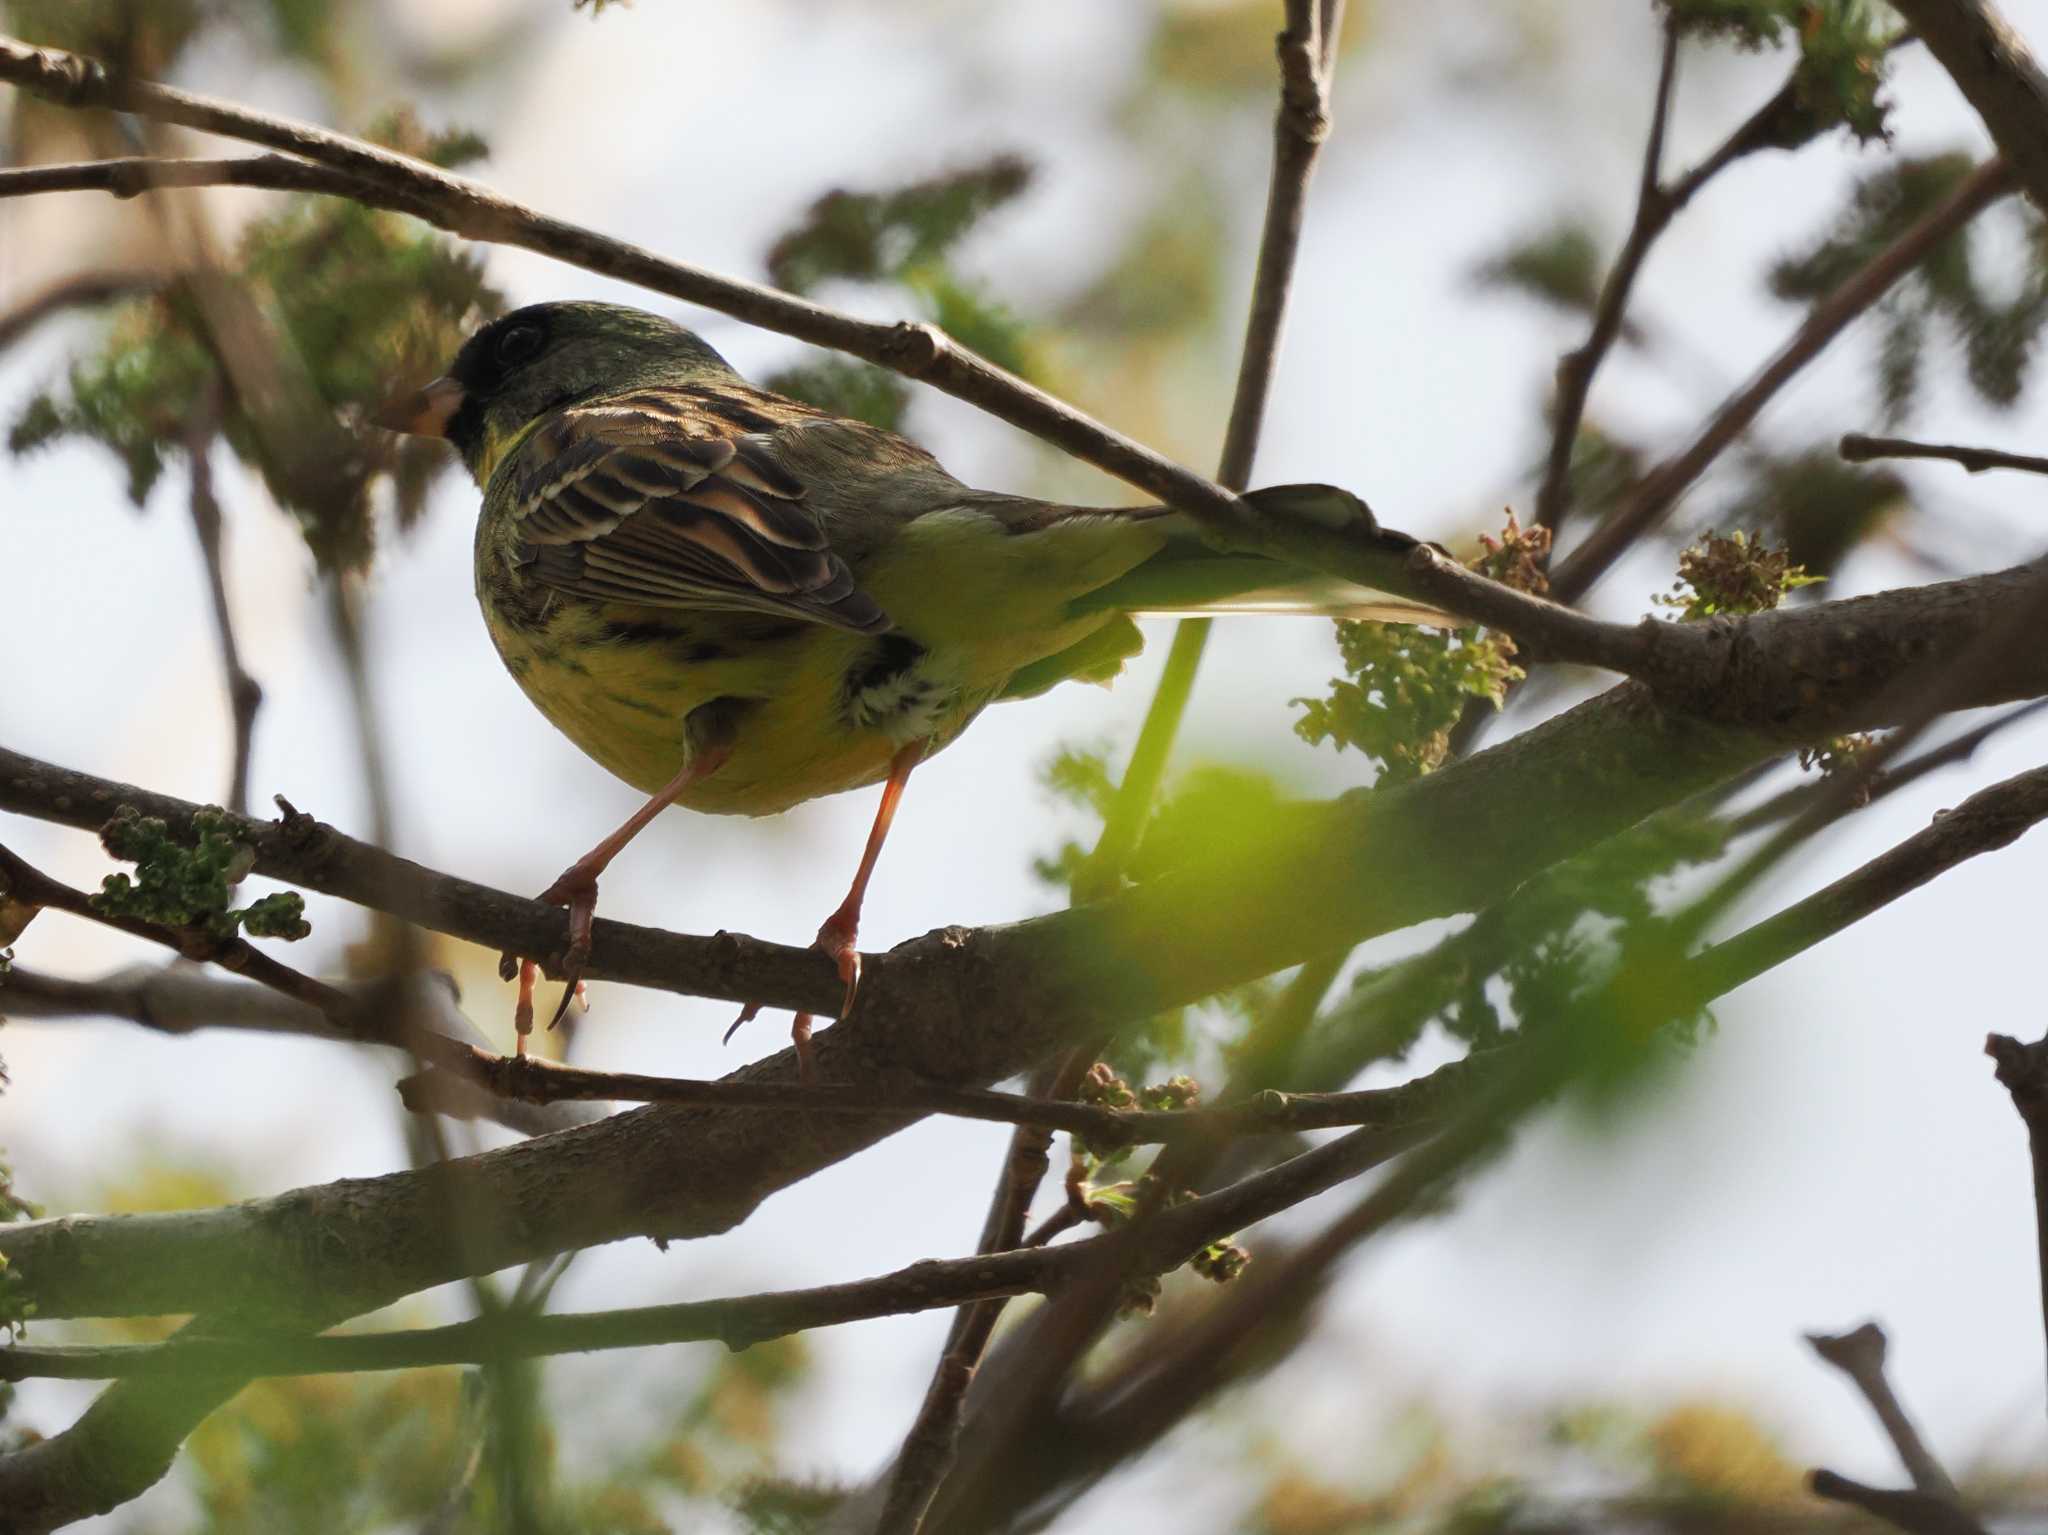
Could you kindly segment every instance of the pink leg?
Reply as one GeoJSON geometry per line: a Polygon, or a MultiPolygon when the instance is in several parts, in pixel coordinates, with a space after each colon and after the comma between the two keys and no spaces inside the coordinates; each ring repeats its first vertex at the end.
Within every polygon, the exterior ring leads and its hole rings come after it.
{"type": "Polygon", "coordinates": [[[846,898],[819,928],[814,945],[833,958],[845,988],[839,1017],[844,1018],[853,1008],[860,975],[860,957],[855,945],[864,897],[912,770],[924,756],[928,743],[920,740],[901,750],[893,760],[880,804],[857,871],[846,898]]]}
{"type": "MultiPolygon", "coordinates": [[[[860,957],[855,945],[864,897],[912,770],[923,757],[930,743],[920,740],[900,750],[892,761],[882,799],[848,895],[820,928],[813,945],[834,959],[845,990],[839,1016],[844,1019],[854,1006],[860,975],[860,957]]],[[[799,1012],[792,1025],[792,1041],[797,1053],[801,1080],[807,1084],[817,1080],[810,1042],[814,1015],[799,1012]]],[[[727,1032],[725,1039],[760,1012],[760,1004],[750,1002],[727,1032]]]]}
{"type": "MultiPolygon", "coordinates": [[[[582,968],[588,962],[598,891],[598,879],[612,860],[663,810],[690,787],[716,771],[730,755],[730,744],[720,744],[694,751],[681,771],[603,841],[564,871],[537,899],[550,904],[565,905],[569,911],[569,942],[563,956],[564,993],[550,1021],[550,1029],[558,1025],[580,988],[582,968]]],[[[524,1054],[525,1036],[532,1028],[533,963],[521,960],[520,991],[515,1016],[519,1054],[524,1054]]]]}

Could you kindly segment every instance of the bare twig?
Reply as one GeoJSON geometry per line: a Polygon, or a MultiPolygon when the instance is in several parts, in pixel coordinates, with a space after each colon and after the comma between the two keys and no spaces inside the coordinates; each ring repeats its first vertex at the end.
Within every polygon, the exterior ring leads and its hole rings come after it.
{"type": "Polygon", "coordinates": [[[209,405],[196,417],[186,443],[190,465],[190,510],[205,569],[231,711],[232,749],[228,807],[240,815],[248,812],[248,786],[255,719],[262,700],[262,688],[242,664],[225,580],[221,507],[213,487],[210,451],[217,424],[217,405],[209,405]]]}
{"type": "MultiPolygon", "coordinates": [[[[916,1531],[954,1460],[964,1402],[1005,1305],[1005,1297],[989,1297],[957,1310],[920,1406],[887,1479],[883,1507],[874,1527],[879,1531],[916,1531]]],[[[1020,1125],[1012,1136],[976,1251],[984,1255],[1020,1249],[1032,1201],[1049,1167],[1050,1130],[1020,1125]]],[[[1057,1101],[1071,1098],[1084,1067],[1080,1052],[1071,1052],[1057,1068],[1039,1073],[1040,1095],[1057,1101]]]]}
{"type": "Polygon", "coordinates": [[[2044,1329],[2048,1329],[2048,1039],[2027,1043],[1995,1033],[1987,1038],[1986,1053],[1994,1059],[1997,1079],[2009,1091],[2014,1107],[2027,1127],[2031,1155],[2036,1212],[2038,1260],[2043,1306],[2044,1329]]]}
{"type": "Polygon", "coordinates": [[[1074,1102],[1066,1096],[1040,1097],[922,1082],[855,1086],[670,1078],[563,1066],[535,1056],[518,1057],[473,1048],[467,1055],[443,1054],[432,1069],[400,1085],[410,1100],[428,1101],[452,1078],[471,1083],[507,1100],[540,1104],[570,1101],[669,1103],[869,1115],[940,1115],[1070,1132],[1107,1148],[1366,1125],[1386,1126],[1411,1122],[1418,1095],[1405,1086],[1345,1093],[1291,1094],[1268,1090],[1226,1106],[1172,1110],[1112,1109],[1074,1102]]]}
{"type": "Polygon", "coordinates": [[[1648,472],[1606,522],[1591,532],[1557,568],[1552,585],[1560,600],[1572,603],[1585,593],[1638,537],[1658,522],[1713,461],[1748,428],[1775,394],[1828,346],[1853,321],[1980,212],[2017,188],[2017,180],[2007,160],[1995,159],[1977,168],[1946,198],[1813,308],[1790,340],[1750,381],[1729,397],[1689,445],[1648,472]]]}
{"type": "Polygon", "coordinates": [[[1918,1492],[1959,1504],[1961,1499],[1953,1480],[1925,1444],[1895,1395],[1886,1373],[1887,1338],[1881,1326],[1870,1321],[1846,1333],[1836,1335],[1806,1334],[1805,1340],[1818,1357],[1844,1374],[1865,1398],[1894,1447],[1918,1492]]]}
{"type": "Polygon", "coordinates": [[[1953,461],[1973,475],[1991,469],[2010,469],[2033,473],[2048,473],[2048,458],[1989,448],[1960,445],[1927,443],[1904,439],[1852,433],[1843,435],[1838,445],[1839,455],[1848,462],[1866,462],[1887,459],[1924,459],[1953,461]]]}
{"type": "Polygon", "coordinates": [[[1982,1526],[1954,1501],[1927,1493],[1876,1488],[1823,1469],[1811,1473],[1808,1484],[1817,1497],[1854,1506],[1911,1535],[1987,1535],[1982,1526]]]}
{"type": "Polygon", "coordinates": [[[1661,57],[1634,216],[1620,252],[1601,286],[1587,340],[1559,360],[1551,444],[1544,477],[1536,498],[1536,525],[1556,531],[1569,507],[1571,466],[1593,378],[1621,330],[1634,283],[1649,249],[1682,205],[1661,184],[1661,167],[1679,48],[1679,33],[1672,16],[1665,15],[1661,57]]]}
{"type": "MultiPolygon", "coordinates": [[[[0,981],[0,1014],[19,1021],[113,1017],[174,1037],[214,1028],[303,1036],[328,1041],[350,1039],[313,1006],[259,984],[225,979],[201,971],[140,965],[92,980],[59,979],[16,964],[0,981]]],[[[487,1119],[529,1136],[592,1122],[604,1111],[580,1102],[536,1103],[498,1097],[479,1085],[450,1076],[447,1091],[433,1106],[438,1113],[459,1119],[487,1119]]],[[[434,1032],[483,1052],[492,1048],[490,1039],[462,1012],[445,976],[422,976],[403,1008],[434,1032]]],[[[362,1009],[391,1006],[389,982],[347,989],[362,1009]]]]}

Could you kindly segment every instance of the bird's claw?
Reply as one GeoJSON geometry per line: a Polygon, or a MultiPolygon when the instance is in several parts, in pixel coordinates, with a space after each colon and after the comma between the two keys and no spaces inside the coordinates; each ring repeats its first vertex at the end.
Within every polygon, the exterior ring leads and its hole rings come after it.
{"type": "Polygon", "coordinates": [[[851,1013],[856,999],[861,973],[861,956],[856,946],[857,932],[856,921],[837,911],[820,927],[813,946],[833,959],[843,987],[842,1005],[837,1017],[844,1019],[851,1013]]]}
{"type": "MultiPolygon", "coordinates": [[[[561,1024],[573,1001],[581,1000],[587,1009],[588,1003],[582,972],[590,956],[598,887],[595,875],[579,863],[570,867],[536,898],[542,903],[567,907],[569,922],[569,940],[563,952],[561,973],[565,988],[548,1024],[550,1031],[561,1024]]],[[[508,981],[516,976],[519,989],[514,1012],[517,1055],[525,1056],[528,1037],[534,1027],[534,992],[540,968],[534,960],[508,952],[500,957],[500,975],[508,981]]]]}

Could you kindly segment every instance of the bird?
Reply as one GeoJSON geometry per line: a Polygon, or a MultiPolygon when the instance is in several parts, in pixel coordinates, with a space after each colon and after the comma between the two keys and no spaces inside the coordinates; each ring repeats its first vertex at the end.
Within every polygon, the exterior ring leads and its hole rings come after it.
{"type": "MultiPolygon", "coordinates": [[[[508,672],[539,711],[597,763],[648,796],[641,808],[558,877],[538,899],[569,908],[559,1023],[588,963],[599,877],[663,808],[759,816],[879,781],[884,790],[852,884],[814,938],[842,979],[842,1019],[858,995],[860,909],[911,771],[997,701],[1035,697],[1065,680],[1110,681],[1142,646],[1138,614],[1267,611],[1452,626],[1450,615],[1263,557],[1212,550],[1184,515],[1162,506],[1085,507],[969,488],[906,436],[750,385],[697,335],[661,315],[619,304],[555,300],[510,311],[473,332],[441,377],[392,401],[374,417],[380,426],[450,442],[483,494],[474,540],[474,584],[490,639],[508,672]]],[[[1309,518],[1397,552],[1417,541],[1379,526],[1362,500],[1331,485],[1289,485],[1246,494],[1260,515],[1309,518]]],[[[520,1054],[532,1027],[536,961],[507,955],[520,983],[514,1018],[520,1054]]],[[[808,1013],[791,1030],[804,1080],[813,1079],[808,1013]]]]}

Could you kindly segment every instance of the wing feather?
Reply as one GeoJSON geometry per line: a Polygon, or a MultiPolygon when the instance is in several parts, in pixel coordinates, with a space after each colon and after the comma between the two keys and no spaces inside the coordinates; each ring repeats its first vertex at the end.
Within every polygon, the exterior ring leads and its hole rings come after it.
{"type": "Polygon", "coordinates": [[[832,547],[801,479],[779,461],[765,433],[735,430],[734,419],[757,420],[758,412],[745,400],[722,402],[695,390],[644,390],[610,400],[565,408],[537,432],[512,467],[516,540],[511,557],[531,578],[557,590],[600,600],[702,610],[768,612],[865,632],[884,632],[891,624],[832,547]]]}

